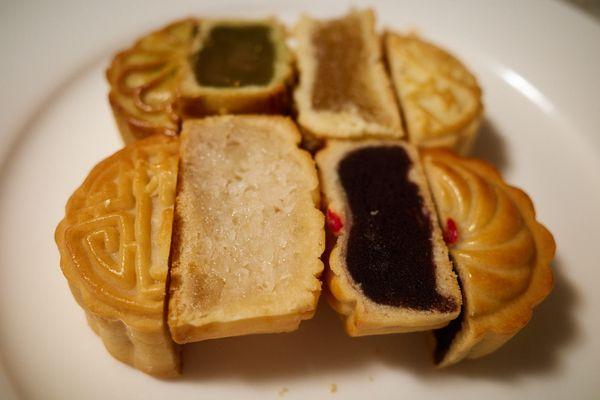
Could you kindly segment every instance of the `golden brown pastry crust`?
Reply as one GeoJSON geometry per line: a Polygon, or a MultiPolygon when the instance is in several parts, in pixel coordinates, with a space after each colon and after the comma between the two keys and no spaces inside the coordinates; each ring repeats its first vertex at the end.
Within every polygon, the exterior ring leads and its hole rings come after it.
{"type": "Polygon", "coordinates": [[[99,334],[110,353],[117,358],[147,373],[159,376],[173,376],[179,374],[179,359],[178,352],[169,335],[164,319],[165,284],[168,271],[168,258],[170,245],[178,158],[178,139],[157,135],[131,144],[95,166],[81,186],[77,189],[68,201],[64,218],[57,227],[55,237],[61,256],[60,265],[75,298],[85,311],[91,327],[99,334]]]}
{"type": "Polygon", "coordinates": [[[421,147],[443,147],[452,148],[464,155],[470,150],[482,118],[483,108],[481,97],[481,90],[475,78],[459,60],[444,50],[414,35],[401,35],[389,31],[385,35],[386,55],[390,71],[406,124],[410,141],[421,147]]]}
{"type": "Polygon", "coordinates": [[[548,295],[552,286],[552,275],[550,264],[555,252],[555,243],[549,231],[536,220],[534,207],[529,197],[521,190],[506,184],[496,169],[488,163],[474,159],[461,157],[448,150],[438,149],[422,150],[422,158],[442,225],[446,225],[449,218],[454,221],[458,230],[458,237],[455,243],[449,244],[449,250],[462,283],[463,299],[463,318],[461,328],[439,365],[443,367],[457,362],[465,358],[477,358],[496,350],[525,326],[532,316],[532,309],[548,295]]]}
{"type": "Polygon", "coordinates": [[[359,336],[405,332],[420,331],[442,327],[459,315],[461,300],[460,292],[440,230],[430,193],[420,164],[418,152],[415,147],[405,142],[376,140],[356,141],[348,141],[328,140],[325,148],[319,151],[316,156],[325,208],[339,216],[344,226],[335,239],[330,253],[326,272],[327,298],[331,306],[343,316],[345,329],[349,336],[359,336]],[[347,244],[352,220],[347,198],[341,185],[337,171],[339,162],[351,151],[370,146],[399,146],[405,150],[414,163],[408,178],[419,187],[423,201],[431,220],[434,261],[436,268],[436,290],[443,296],[455,301],[456,309],[448,312],[415,310],[376,303],[365,295],[349,273],[346,263],[347,244]]]}
{"type": "Polygon", "coordinates": [[[109,100],[119,129],[126,143],[157,133],[173,136],[179,133],[180,117],[175,109],[176,92],[181,76],[182,67],[187,63],[187,55],[197,28],[197,21],[193,19],[186,19],[171,24],[140,39],[130,48],[117,54],[106,72],[107,78],[111,86],[109,100]]]}

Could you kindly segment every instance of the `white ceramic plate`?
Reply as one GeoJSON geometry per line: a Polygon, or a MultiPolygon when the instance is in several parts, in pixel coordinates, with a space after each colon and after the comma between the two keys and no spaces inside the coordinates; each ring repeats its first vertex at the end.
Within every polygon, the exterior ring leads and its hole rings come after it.
{"type": "Polygon", "coordinates": [[[53,233],[67,199],[94,164],[120,147],[121,143],[106,101],[107,86],[103,73],[112,54],[148,30],[185,15],[222,15],[251,16],[275,14],[292,23],[303,10],[321,16],[343,13],[349,5],[340,1],[299,2],[257,1],[252,4],[239,1],[202,3],[198,0],[158,4],[137,0],[126,3],[108,2],[53,1],[46,4],[17,3],[0,5],[0,97],[0,398],[65,399],[231,399],[424,398],[493,399],[502,398],[599,398],[600,386],[598,376],[600,317],[595,308],[600,304],[598,252],[600,184],[600,25],[560,3],[511,1],[375,2],[381,24],[401,29],[417,28],[422,34],[451,49],[475,71],[485,91],[486,121],[474,154],[496,163],[510,182],[527,189],[535,201],[539,216],[555,235],[559,247],[555,262],[556,288],[548,300],[540,306],[528,327],[496,354],[443,371],[433,369],[423,335],[393,335],[355,339],[346,338],[335,315],[322,303],[314,320],[303,323],[296,333],[215,340],[186,347],[184,376],[178,380],[161,382],[112,359],[89,329],[60,272],[53,233]]]}

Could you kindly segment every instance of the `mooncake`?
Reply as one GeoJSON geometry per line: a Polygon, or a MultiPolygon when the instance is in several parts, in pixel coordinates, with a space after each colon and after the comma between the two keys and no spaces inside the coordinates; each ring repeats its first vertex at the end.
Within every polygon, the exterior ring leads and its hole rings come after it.
{"type": "Polygon", "coordinates": [[[179,375],[180,364],[178,350],[171,339],[164,317],[165,298],[178,162],[178,139],[159,135],[132,143],[95,166],[82,184],[73,194],[67,204],[64,218],[57,227],[55,237],[60,253],[60,266],[73,295],[86,314],[90,326],[101,338],[108,351],[116,358],[152,375],[167,377],[179,375]]]}
{"type": "Polygon", "coordinates": [[[182,80],[179,89],[178,108],[181,115],[185,118],[217,114],[259,113],[264,114],[286,114],[290,112],[291,96],[290,89],[294,79],[294,71],[292,67],[292,56],[286,45],[284,28],[275,19],[259,20],[215,20],[207,19],[202,22],[184,67],[182,80]]]}
{"type": "Polygon", "coordinates": [[[457,280],[452,268],[416,148],[404,142],[371,140],[358,142],[344,141],[330,141],[316,156],[327,213],[328,228],[334,238],[326,279],[330,295],[328,299],[335,310],[343,316],[347,333],[352,336],[418,331],[443,327],[460,314],[461,298],[457,280]]]}
{"type": "Polygon", "coordinates": [[[400,116],[389,79],[383,65],[379,38],[375,30],[375,15],[370,9],[363,11],[353,11],[341,18],[330,20],[317,20],[303,16],[294,31],[294,37],[297,43],[297,61],[299,72],[299,84],[294,93],[295,105],[298,116],[298,121],[304,132],[315,141],[331,138],[350,138],[379,137],[398,138],[404,135],[400,116]]]}
{"type": "Polygon", "coordinates": [[[187,63],[187,57],[197,30],[198,22],[192,18],[171,24],[138,40],[132,47],[117,54],[114,58],[106,73],[110,86],[109,101],[120,132],[126,143],[157,133],[173,136],[179,133],[181,118],[175,106],[178,88],[183,68],[187,63]]]}
{"type": "Polygon", "coordinates": [[[385,49],[391,75],[407,128],[409,141],[420,147],[444,147],[451,148],[463,154],[467,153],[472,146],[482,118],[483,110],[480,88],[475,77],[461,62],[448,52],[414,35],[400,35],[389,31],[385,36],[385,49]]]}
{"type": "Polygon", "coordinates": [[[296,329],[301,321],[313,317],[321,289],[319,277],[323,269],[320,257],[324,249],[324,218],[318,207],[319,197],[317,173],[313,161],[308,153],[298,148],[300,133],[291,120],[280,116],[221,116],[184,121],[181,137],[179,182],[176,199],[171,257],[170,294],[168,309],[168,322],[173,339],[179,344],[229,336],[259,333],[289,332],[296,329]]]}
{"type": "Polygon", "coordinates": [[[504,344],[526,325],[531,318],[533,308],[549,294],[552,286],[552,274],[550,264],[555,252],[555,244],[552,236],[546,228],[537,221],[532,201],[524,192],[505,183],[501,176],[494,167],[483,161],[461,157],[447,150],[439,149],[426,149],[422,154],[424,165],[454,265],[460,280],[463,299],[463,308],[460,317],[445,328],[434,332],[435,342],[434,360],[442,368],[466,358],[477,358],[493,352],[504,344]]]}

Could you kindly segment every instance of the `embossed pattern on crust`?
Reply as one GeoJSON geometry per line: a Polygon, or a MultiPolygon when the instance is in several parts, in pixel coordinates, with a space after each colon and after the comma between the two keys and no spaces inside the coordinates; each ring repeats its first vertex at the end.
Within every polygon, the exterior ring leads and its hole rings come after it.
{"type": "Polygon", "coordinates": [[[422,147],[446,147],[453,148],[463,154],[468,152],[479,125],[483,107],[481,101],[481,90],[475,78],[460,61],[442,49],[422,40],[414,35],[403,36],[392,33],[386,33],[386,51],[391,73],[407,125],[410,141],[422,147]]]}
{"type": "Polygon", "coordinates": [[[425,169],[442,224],[446,225],[449,219],[453,220],[458,230],[457,240],[448,246],[462,284],[464,304],[462,325],[439,366],[445,366],[459,361],[464,358],[476,358],[496,350],[527,324],[531,317],[533,307],[541,302],[550,292],[552,284],[552,273],[549,265],[555,253],[555,243],[549,231],[536,220],[534,207],[529,197],[522,191],[506,184],[494,167],[482,161],[460,157],[449,151],[440,149],[429,149],[422,152],[425,169]]]}
{"type": "Polygon", "coordinates": [[[174,136],[179,132],[180,118],[175,110],[176,90],[181,77],[182,66],[187,62],[187,55],[198,24],[194,19],[186,19],[169,25],[140,39],[133,47],[116,55],[107,72],[107,78],[111,86],[109,98],[117,123],[125,142],[129,142],[156,133],[174,136]]]}
{"type": "Polygon", "coordinates": [[[178,370],[178,358],[164,322],[164,303],[178,162],[178,139],[157,136],[133,143],[97,165],[67,203],[65,216],[57,228],[56,239],[61,255],[61,267],[75,297],[87,314],[92,327],[102,338],[107,348],[115,357],[149,373],[164,376],[175,375],[178,370]]]}

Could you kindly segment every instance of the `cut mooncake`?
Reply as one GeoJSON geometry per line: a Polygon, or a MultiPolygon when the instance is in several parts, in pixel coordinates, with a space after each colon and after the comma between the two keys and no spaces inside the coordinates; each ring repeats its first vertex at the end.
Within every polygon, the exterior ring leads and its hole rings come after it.
{"type": "Polygon", "coordinates": [[[443,327],[458,316],[461,306],[461,297],[456,277],[452,268],[416,148],[406,143],[370,140],[361,142],[331,141],[316,156],[327,212],[328,227],[336,239],[329,258],[329,269],[326,276],[330,294],[329,300],[335,310],[344,316],[346,332],[352,336],[418,331],[443,327]]]}
{"type": "Polygon", "coordinates": [[[215,114],[259,113],[267,114],[282,114],[289,113],[291,98],[290,88],[294,78],[292,63],[292,56],[286,45],[284,28],[272,18],[268,20],[203,20],[184,69],[183,77],[179,90],[178,108],[183,117],[198,117],[215,114]]]}
{"type": "Polygon", "coordinates": [[[391,75],[407,128],[409,141],[420,147],[443,147],[452,148],[463,154],[468,152],[473,143],[482,118],[483,110],[481,98],[481,90],[475,78],[460,61],[444,50],[414,35],[404,35],[388,32],[385,36],[385,49],[391,75]]]}
{"type": "Polygon", "coordinates": [[[284,117],[250,116],[223,116],[184,121],[181,135],[180,166],[172,244],[168,320],[173,339],[179,344],[207,339],[257,333],[285,332],[295,330],[301,321],[313,317],[321,287],[319,277],[323,268],[320,257],[324,249],[324,218],[318,207],[319,197],[317,173],[310,154],[298,148],[300,133],[292,121],[284,117]]]}
{"type": "Polygon", "coordinates": [[[120,133],[126,143],[157,133],[173,136],[179,133],[180,125],[180,117],[175,107],[178,86],[183,68],[187,62],[187,56],[197,29],[197,20],[187,19],[169,25],[140,39],[134,46],[116,55],[106,73],[111,87],[109,97],[110,102],[120,133]]]}
{"type": "Polygon", "coordinates": [[[85,311],[90,326],[100,336],[109,352],[116,358],[152,375],[167,377],[179,375],[179,351],[172,341],[164,317],[165,297],[178,161],[178,139],[164,136],[158,136],[135,142],[98,164],[71,197],[66,207],[66,212],[56,231],[55,237],[61,256],[60,265],[76,300],[85,311]]]}
{"type": "Polygon", "coordinates": [[[400,116],[391,85],[382,62],[379,36],[375,31],[375,15],[370,9],[366,11],[353,11],[342,18],[331,20],[317,20],[304,16],[296,27],[294,36],[297,42],[297,61],[299,72],[299,85],[296,89],[294,96],[299,122],[305,133],[314,139],[378,137],[398,138],[404,136],[400,116]]]}
{"type": "Polygon", "coordinates": [[[284,28],[274,19],[262,20],[233,20],[187,19],[169,25],[140,39],[130,48],[117,54],[106,72],[111,87],[109,99],[119,129],[126,143],[157,133],[168,135],[178,135],[183,119],[214,114],[258,113],[269,114],[286,114],[290,112],[291,98],[291,86],[294,82],[293,57],[286,45],[284,28]]]}
{"type": "Polygon", "coordinates": [[[511,338],[529,322],[533,308],[549,294],[552,286],[552,275],[550,264],[555,252],[555,243],[549,231],[537,221],[533,205],[529,197],[522,191],[506,184],[495,168],[483,161],[461,157],[447,150],[437,149],[426,149],[422,154],[425,169],[445,233],[450,253],[461,283],[463,299],[463,309],[460,317],[445,328],[434,332],[435,342],[434,360],[442,368],[466,358],[477,358],[495,351],[511,338]]]}

